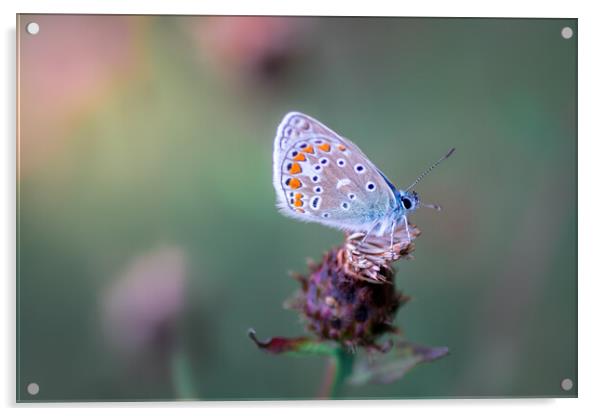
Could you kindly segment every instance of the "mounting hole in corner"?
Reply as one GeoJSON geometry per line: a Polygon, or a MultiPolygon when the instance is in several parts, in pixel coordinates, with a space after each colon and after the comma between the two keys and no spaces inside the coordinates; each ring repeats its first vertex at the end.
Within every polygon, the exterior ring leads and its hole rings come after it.
{"type": "Polygon", "coordinates": [[[565,39],[569,39],[573,37],[573,32],[572,28],[567,26],[567,27],[562,28],[561,32],[561,36],[565,39]]]}
{"type": "Polygon", "coordinates": [[[27,393],[33,396],[37,395],[39,392],[40,388],[38,384],[34,382],[27,384],[27,393]]]}
{"type": "Polygon", "coordinates": [[[31,35],[35,35],[39,33],[40,29],[40,27],[38,23],[34,22],[31,22],[26,25],[26,31],[31,35]]]}
{"type": "Polygon", "coordinates": [[[572,390],[573,386],[573,382],[570,378],[566,378],[561,381],[561,387],[564,391],[568,391],[572,390]]]}

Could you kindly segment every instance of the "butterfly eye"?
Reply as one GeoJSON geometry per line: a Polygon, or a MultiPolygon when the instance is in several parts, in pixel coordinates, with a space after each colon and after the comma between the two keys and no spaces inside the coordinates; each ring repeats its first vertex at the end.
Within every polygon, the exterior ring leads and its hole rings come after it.
{"type": "Polygon", "coordinates": [[[365,169],[363,165],[361,164],[356,164],[354,168],[357,173],[361,173],[365,172],[365,169]]]}
{"type": "Polygon", "coordinates": [[[367,182],[366,186],[366,190],[368,190],[370,192],[374,191],[376,189],[376,185],[372,182],[367,182]]]}
{"type": "Polygon", "coordinates": [[[407,210],[412,208],[413,204],[410,198],[404,197],[402,197],[401,200],[403,207],[407,210]]]}

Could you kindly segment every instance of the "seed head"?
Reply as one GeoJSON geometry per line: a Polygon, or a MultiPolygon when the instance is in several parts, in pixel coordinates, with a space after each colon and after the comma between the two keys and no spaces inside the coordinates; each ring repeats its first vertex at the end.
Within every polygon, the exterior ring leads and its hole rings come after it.
{"type": "Polygon", "coordinates": [[[383,334],[400,332],[392,324],[396,313],[410,298],[396,291],[394,279],[395,271],[391,264],[402,258],[409,258],[414,246],[412,242],[421,232],[411,224],[408,231],[403,225],[396,230],[394,237],[395,244],[391,245],[390,236],[380,237],[355,233],[347,236],[344,244],[325,253],[320,264],[309,263],[309,274],[305,276],[297,274],[293,275],[301,283],[301,289],[285,306],[298,310],[306,322],[307,328],[322,340],[336,341],[353,349],[358,345],[383,350],[387,347],[376,344],[377,338],[383,334]]]}

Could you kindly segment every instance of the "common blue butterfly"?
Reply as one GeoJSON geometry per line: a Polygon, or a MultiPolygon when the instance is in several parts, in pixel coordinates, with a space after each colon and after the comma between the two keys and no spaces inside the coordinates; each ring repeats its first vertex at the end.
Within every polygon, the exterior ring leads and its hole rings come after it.
{"type": "MultiPolygon", "coordinates": [[[[404,221],[407,230],[407,214],[417,209],[421,204],[417,193],[410,190],[430,171],[454,152],[453,148],[422,174],[405,190],[398,190],[355,144],[339,135],[315,119],[298,112],[287,113],[278,127],[274,142],[273,161],[273,182],[277,197],[277,206],[283,214],[302,221],[315,222],[350,232],[362,232],[366,237],[371,234],[382,236],[389,232],[392,246],[395,229],[404,221]]],[[[437,205],[425,205],[438,209],[437,205]]]]}

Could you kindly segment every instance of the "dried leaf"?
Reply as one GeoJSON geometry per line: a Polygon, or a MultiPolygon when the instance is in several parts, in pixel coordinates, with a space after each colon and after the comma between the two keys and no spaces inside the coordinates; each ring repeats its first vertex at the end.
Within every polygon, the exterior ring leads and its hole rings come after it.
{"type": "Polygon", "coordinates": [[[271,353],[276,354],[314,355],[327,355],[332,356],[337,353],[337,348],[330,343],[317,341],[306,337],[289,338],[281,337],[276,337],[270,338],[264,341],[257,339],[255,330],[250,329],[248,333],[249,336],[259,348],[271,353]]]}

